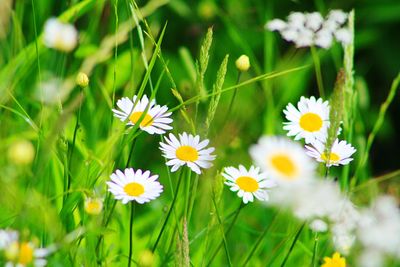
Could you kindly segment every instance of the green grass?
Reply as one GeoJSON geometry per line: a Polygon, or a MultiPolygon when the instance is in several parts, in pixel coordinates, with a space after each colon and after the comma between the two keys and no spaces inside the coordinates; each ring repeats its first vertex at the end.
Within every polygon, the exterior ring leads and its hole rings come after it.
{"type": "MultiPolygon", "coordinates": [[[[262,135],[284,135],[282,110],[289,103],[296,103],[301,96],[324,96],[338,113],[331,121],[342,122],[343,137],[357,148],[354,161],[345,167],[330,168],[331,177],[338,177],[341,187],[358,206],[366,205],[379,194],[387,193],[399,198],[399,156],[394,149],[399,146],[399,98],[397,94],[399,82],[398,49],[392,49],[399,38],[393,35],[400,20],[399,6],[396,2],[316,1],[307,4],[294,1],[212,1],[154,0],[148,1],[118,0],[63,0],[59,1],[33,0],[13,2],[11,7],[6,7],[8,0],[0,3],[0,27],[5,26],[0,32],[0,184],[0,229],[17,229],[26,240],[34,240],[41,248],[56,244],[56,251],[47,257],[49,266],[127,266],[131,248],[133,266],[320,266],[325,256],[332,256],[334,249],[329,233],[315,235],[304,222],[296,219],[286,210],[264,205],[258,201],[246,205],[224,185],[221,173],[226,166],[251,165],[248,149],[262,135]],[[199,176],[187,168],[171,173],[158,147],[162,137],[141,131],[137,125],[129,129],[111,114],[118,98],[145,94],[173,112],[173,133],[189,132],[210,140],[217,156],[213,167],[199,176]],[[263,29],[265,22],[275,17],[284,18],[293,10],[327,12],[330,8],[355,9],[355,44],[344,48],[337,44],[329,50],[317,49],[296,49],[276,35],[263,29]],[[165,191],[151,203],[123,205],[108,192],[106,182],[114,170],[127,168],[148,170],[157,175],[165,191]],[[63,53],[46,47],[43,43],[43,24],[51,15],[75,25],[80,34],[79,45],[72,53],[63,53]],[[21,164],[9,154],[12,148],[19,140],[27,140],[34,146],[35,156],[31,163],[21,164]],[[53,99],[53,103],[43,103],[41,89],[52,76],[62,81],[57,89],[65,97],[53,99]],[[101,197],[105,205],[100,215],[89,215],[84,210],[85,197],[101,197]],[[241,54],[249,55],[251,69],[239,75],[234,63],[241,54]],[[74,81],[79,72],[85,72],[90,78],[89,87],[81,88],[74,81]],[[335,92],[336,74],[343,68],[344,81],[340,93],[335,92]]],[[[347,259],[350,266],[356,266],[357,249],[347,259]]],[[[388,266],[397,266],[400,262],[389,259],[388,266]]]]}

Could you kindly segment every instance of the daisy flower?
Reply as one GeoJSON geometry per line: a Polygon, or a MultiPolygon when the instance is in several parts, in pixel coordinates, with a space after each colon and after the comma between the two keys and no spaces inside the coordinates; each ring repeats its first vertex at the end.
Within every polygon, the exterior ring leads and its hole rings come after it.
{"type": "Polygon", "coordinates": [[[46,266],[47,262],[48,261],[44,258],[49,255],[52,251],[51,249],[41,248],[37,248],[33,242],[21,241],[22,242],[16,241],[9,245],[5,251],[5,255],[7,262],[5,266],[10,267],[14,267],[34,266],[38,267],[42,266],[46,266]]]}
{"type": "Polygon", "coordinates": [[[160,195],[163,190],[163,186],[157,181],[159,175],[151,175],[149,170],[144,172],[139,169],[135,172],[133,168],[128,168],[123,171],[118,170],[110,176],[111,180],[106,183],[109,187],[108,191],[112,193],[117,200],[121,200],[124,205],[131,201],[135,201],[140,204],[148,202],[156,198],[160,195]]]}
{"type": "Polygon", "coordinates": [[[295,136],[295,140],[299,140],[304,137],[306,143],[311,143],[317,139],[320,140],[325,140],[327,135],[327,130],[329,126],[329,111],[330,109],[328,101],[324,101],[320,98],[317,100],[313,97],[308,98],[302,97],[301,98],[297,105],[298,109],[296,109],[290,102],[284,111],[286,118],[290,122],[285,122],[283,129],[288,131],[287,136],[295,136]]]}
{"type": "Polygon", "coordinates": [[[251,166],[248,172],[245,167],[240,164],[238,169],[233,167],[225,167],[224,170],[225,172],[221,174],[226,178],[225,184],[231,187],[231,191],[235,192],[237,191],[238,196],[242,198],[244,203],[253,202],[254,197],[262,201],[267,201],[268,199],[267,189],[275,186],[276,185],[273,181],[268,179],[266,174],[260,172],[260,168],[258,167],[251,166]]]}
{"type": "Polygon", "coordinates": [[[168,107],[164,105],[164,106],[157,105],[154,99],[150,101],[145,94],[140,101],[136,95],[131,99],[124,97],[116,102],[120,110],[112,109],[114,116],[118,118],[122,121],[128,121],[126,125],[132,126],[139,122],[140,118],[141,119],[139,128],[151,134],[164,134],[166,130],[170,130],[173,128],[168,124],[171,124],[173,120],[170,118],[171,112],[166,112],[168,111],[168,107]],[[143,115],[144,111],[146,113],[143,115]]]}
{"type": "Polygon", "coordinates": [[[314,158],[319,162],[325,163],[327,167],[333,166],[346,165],[350,163],[354,159],[350,157],[357,151],[351,144],[346,143],[346,141],[340,141],[336,139],[333,144],[331,150],[329,158],[327,156],[325,150],[325,144],[317,140],[310,145],[306,145],[307,155],[314,158]]]}
{"type": "Polygon", "coordinates": [[[250,147],[250,154],[256,165],[261,167],[266,174],[277,182],[286,184],[291,182],[307,180],[314,177],[315,164],[306,154],[302,146],[291,140],[284,137],[268,136],[264,136],[259,139],[258,144],[257,144],[250,147]]]}
{"type": "Polygon", "coordinates": [[[78,42],[78,33],[73,25],[60,22],[57,18],[51,18],[46,21],[44,28],[44,43],[47,47],[51,48],[65,52],[69,52],[73,50],[76,46],[78,42]]]}
{"type": "Polygon", "coordinates": [[[215,150],[212,146],[206,149],[206,147],[209,143],[208,139],[201,141],[198,135],[194,136],[185,132],[181,133],[183,134],[179,134],[179,139],[170,133],[169,138],[165,137],[165,143],[160,142],[160,149],[163,153],[163,156],[167,159],[169,159],[166,164],[168,166],[172,166],[171,172],[177,171],[181,166],[186,165],[193,171],[197,173],[197,174],[201,174],[201,168],[206,169],[212,166],[211,162],[217,157],[210,154],[215,150]]]}

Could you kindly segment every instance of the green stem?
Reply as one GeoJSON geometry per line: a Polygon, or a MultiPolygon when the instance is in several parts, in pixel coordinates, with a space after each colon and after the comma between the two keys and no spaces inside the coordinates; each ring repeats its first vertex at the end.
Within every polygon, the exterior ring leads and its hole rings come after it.
{"type": "Polygon", "coordinates": [[[318,244],[319,238],[318,233],[315,233],[314,242],[313,253],[312,258],[311,267],[315,267],[316,265],[316,261],[315,263],[318,248],[318,244]]]}
{"type": "Polygon", "coordinates": [[[132,256],[133,240],[133,221],[135,205],[134,201],[131,201],[130,221],[129,241],[129,252],[128,263],[128,267],[131,267],[132,260],[132,256]]]}
{"type": "Polygon", "coordinates": [[[184,218],[188,218],[189,206],[190,194],[191,176],[191,171],[188,167],[187,170],[187,176],[185,180],[186,185],[185,192],[185,203],[184,218]]]}
{"type": "Polygon", "coordinates": [[[174,205],[175,205],[179,190],[179,189],[183,175],[183,172],[181,172],[179,178],[178,183],[176,188],[174,197],[171,205],[164,222],[160,231],[157,237],[155,244],[153,246],[152,250],[153,254],[156,249],[159,242],[164,231],[168,221],[173,209],[174,209],[174,205]]]}
{"type": "Polygon", "coordinates": [[[311,52],[314,63],[315,71],[317,82],[319,93],[320,97],[324,98],[325,96],[324,88],[323,83],[321,68],[320,61],[315,47],[311,46],[311,52]]]}
{"type": "MultiPolygon", "coordinates": [[[[240,212],[244,206],[244,203],[241,201],[240,205],[237,210],[233,219],[225,234],[225,236],[229,236],[228,235],[232,229],[238,217],[240,212]]],[[[213,261],[221,248],[223,245],[223,241],[221,241],[216,250],[213,254],[210,260],[206,266],[210,266],[213,261]]]]}
{"type": "Polygon", "coordinates": [[[257,240],[255,244],[251,250],[249,254],[246,258],[242,266],[245,267],[248,263],[252,257],[253,255],[256,251],[258,247],[261,243],[264,238],[269,231],[271,227],[274,223],[276,220],[278,214],[277,212],[274,216],[273,221],[266,227],[257,240]]]}
{"type": "Polygon", "coordinates": [[[231,266],[232,266],[232,261],[231,263],[229,252],[227,243],[226,238],[226,234],[225,236],[223,224],[220,217],[217,205],[215,201],[215,199],[214,197],[212,198],[218,222],[220,226],[223,242],[225,253],[228,261],[228,265],[231,266]]]}
{"type": "Polygon", "coordinates": [[[285,266],[288,259],[296,243],[297,242],[300,235],[305,225],[305,223],[303,223],[297,232],[295,237],[290,247],[288,252],[285,257],[281,265],[280,266],[280,267],[284,267],[285,266]]]}

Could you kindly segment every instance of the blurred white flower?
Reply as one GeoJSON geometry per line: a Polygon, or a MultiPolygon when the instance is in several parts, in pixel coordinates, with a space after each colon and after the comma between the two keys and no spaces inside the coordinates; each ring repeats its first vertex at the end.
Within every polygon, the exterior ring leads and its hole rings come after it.
{"type": "Polygon", "coordinates": [[[334,232],[333,237],[333,242],[336,250],[340,252],[344,255],[348,255],[356,240],[356,236],[350,233],[335,234],[334,232]]]}
{"type": "Polygon", "coordinates": [[[297,184],[313,178],[315,169],[315,163],[306,155],[303,147],[299,144],[285,137],[271,136],[264,136],[259,139],[257,144],[250,147],[250,154],[255,164],[260,167],[273,180],[280,184],[297,184]]]}
{"type": "Polygon", "coordinates": [[[17,241],[19,236],[17,231],[11,230],[6,230],[0,229],[0,250],[2,250],[8,247],[12,243],[16,241],[17,241]]]}
{"type": "Polygon", "coordinates": [[[316,219],[312,221],[309,226],[312,231],[317,232],[326,232],[328,230],[328,226],[326,222],[320,219],[316,219]]]}
{"type": "Polygon", "coordinates": [[[382,196],[377,198],[371,207],[362,211],[359,225],[357,231],[358,238],[363,248],[368,251],[373,250],[382,254],[400,258],[400,212],[395,199],[389,196],[382,196]]]}
{"type": "Polygon", "coordinates": [[[66,52],[70,52],[76,47],[78,40],[78,32],[72,24],[68,24],[60,22],[57,18],[51,18],[46,21],[44,28],[44,43],[47,47],[66,52]]]}
{"type": "Polygon", "coordinates": [[[324,19],[320,13],[316,12],[309,13],[291,12],[287,18],[287,22],[279,19],[274,19],[266,23],[266,27],[265,28],[271,31],[278,31],[285,40],[290,42],[294,42],[297,48],[298,47],[318,46],[327,50],[332,44],[334,39],[343,44],[349,44],[352,40],[351,32],[346,28],[343,27],[347,20],[348,14],[340,10],[332,10],[324,19]]]}

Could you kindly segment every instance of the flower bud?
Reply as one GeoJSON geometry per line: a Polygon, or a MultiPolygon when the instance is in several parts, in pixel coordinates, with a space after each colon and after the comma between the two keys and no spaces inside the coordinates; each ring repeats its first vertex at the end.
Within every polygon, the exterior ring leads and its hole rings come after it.
{"type": "Polygon", "coordinates": [[[96,215],[100,214],[103,208],[103,200],[99,198],[87,198],[85,201],[85,210],[88,214],[92,215],[96,215]]]}
{"type": "Polygon", "coordinates": [[[249,57],[245,55],[241,55],[236,61],[235,64],[238,70],[242,72],[246,72],[250,67],[250,64],[249,57]]]}
{"type": "Polygon", "coordinates": [[[34,147],[31,142],[30,142],[26,140],[21,140],[12,144],[8,150],[8,157],[10,161],[18,165],[26,165],[30,164],[33,160],[35,156],[35,151],[34,147]]]}
{"type": "Polygon", "coordinates": [[[87,75],[85,73],[81,72],[80,71],[76,77],[76,84],[80,86],[82,88],[83,88],[87,87],[89,83],[89,79],[87,75]]]}

